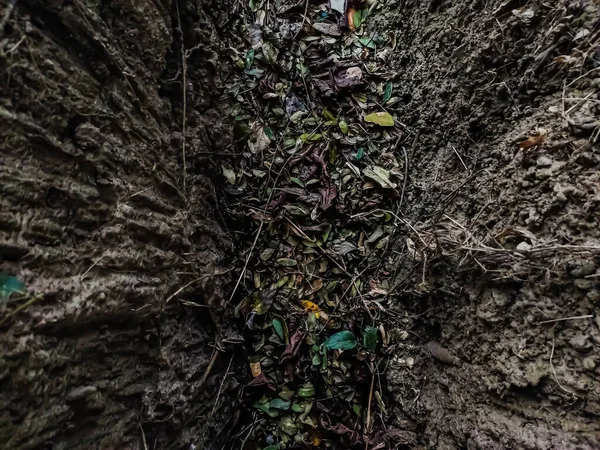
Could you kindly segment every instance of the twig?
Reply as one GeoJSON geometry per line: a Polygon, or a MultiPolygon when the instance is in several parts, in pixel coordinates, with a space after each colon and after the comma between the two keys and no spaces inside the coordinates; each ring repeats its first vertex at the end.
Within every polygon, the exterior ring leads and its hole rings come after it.
{"type": "Polygon", "coordinates": [[[556,371],[553,364],[553,358],[555,346],[554,330],[554,326],[552,329],[552,344],[551,351],[549,359],[550,366],[554,376],[554,378],[558,386],[565,392],[572,395],[576,398],[578,397],[572,392],[568,390],[564,387],[562,385],[558,379],[556,371]]]}
{"type": "Polygon", "coordinates": [[[28,301],[17,307],[3,318],[0,321],[0,326],[7,320],[26,308],[39,300],[41,300],[44,296],[45,295],[41,294],[34,297],[31,297],[28,301]]]}
{"type": "Polygon", "coordinates": [[[249,261],[256,246],[260,235],[261,235],[262,229],[264,225],[264,221],[262,219],[260,225],[256,233],[254,241],[247,255],[243,268],[231,294],[229,298],[226,303],[226,304],[230,303],[233,299],[240,284],[246,272],[249,261]]]}
{"type": "Polygon", "coordinates": [[[303,28],[307,18],[309,2],[311,0],[305,0],[305,8],[302,22],[297,32],[293,38],[293,41],[295,41],[298,36],[301,32],[303,28]]]}
{"type": "Polygon", "coordinates": [[[371,362],[369,365],[372,374],[372,378],[371,382],[369,395],[368,400],[367,416],[366,420],[365,433],[366,434],[365,439],[365,450],[368,450],[369,440],[370,429],[371,413],[371,408],[375,377],[375,371],[371,362]]]}
{"type": "Polygon", "coordinates": [[[200,382],[199,386],[203,386],[211,372],[213,368],[219,354],[219,351],[215,348],[211,357],[211,359],[206,369],[200,382]]]}
{"type": "Polygon", "coordinates": [[[543,324],[552,323],[563,321],[574,320],[587,319],[595,317],[591,314],[589,315],[575,316],[562,318],[552,319],[539,322],[539,324],[543,324]]]}
{"type": "Polygon", "coordinates": [[[232,271],[234,269],[232,268],[221,272],[217,272],[208,274],[205,274],[197,278],[190,281],[180,288],[170,296],[166,299],[165,303],[167,303],[187,288],[197,282],[210,277],[223,275],[232,271]]]}
{"type": "Polygon", "coordinates": [[[459,159],[466,171],[469,172],[469,170],[464,162],[462,158],[454,146],[451,146],[454,152],[459,159]]]}
{"type": "Polygon", "coordinates": [[[146,438],[145,433],[141,424],[139,424],[139,428],[140,428],[142,434],[142,438],[144,449],[144,450],[148,450],[147,442],[146,438]]]}
{"type": "Polygon", "coordinates": [[[181,37],[181,50],[182,72],[182,109],[182,166],[182,181],[184,197],[187,197],[186,192],[186,127],[187,91],[186,87],[187,81],[186,77],[187,69],[187,65],[184,39],[179,4],[178,0],[175,0],[178,19],[178,21],[181,37]]]}
{"type": "Polygon", "coordinates": [[[211,417],[213,417],[216,409],[218,405],[219,398],[221,394],[225,380],[226,380],[231,366],[234,355],[235,354],[232,354],[227,368],[220,385],[220,387],[211,413],[211,417]]]}

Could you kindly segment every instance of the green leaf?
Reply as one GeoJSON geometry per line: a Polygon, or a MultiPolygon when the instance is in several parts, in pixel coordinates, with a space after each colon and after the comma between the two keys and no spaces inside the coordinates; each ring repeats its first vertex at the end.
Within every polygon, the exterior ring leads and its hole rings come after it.
{"type": "Polygon", "coordinates": [[[25,287],[23,283],[17,278],[13,276],[0,275],[0,297],[7,297],[14,293],[24,293],[25,287]]]}
{"type": "Polygon", "coordinates": [[[362,24],[363,22],[363,10],[356,10],[353,17],[353,21],[355,29],[358,30],[362,24]]]}
{"type": "Polygon", "coordinates": [[[265,134],[270,138],[268,139],[275,140],[275,137],[273,132],[271,128],[269,127],[265,127],[264,130],[265,134]]]}
{"type": "Polygon", "coordinates": [[[312,365],[315,366],[320,366],[322,362],[322,359],[320,354],[315,354],[312,358],[312,365]]]}
{"type": "Polygon", "coordinates": [[[328,121],[335,121],[336,119],[334,115],[328,110],[327,109],[323,109],[322,113],[324,118],[328,121]]]}
{"type": "Polygon", "coordinates": [[[381,111],[383,112],[376,112],[368,115],[364,117],[365,122],[373,123],[378,125],[387,127],[394,126],[395,123],[393,117],[389,113],[381,111]]]}
{"type": "Polygon", "coordinates": [[[295,403],[292,406],[292,410],[297,413],[303,413],[305,408],[303,404],[295,403]]]}
{"type": "Polygon", "coordinates": [[[356,158],[357,161],[359,161],[363,158],[364,154],[364,149],[365,148],[361,147],[357,149],[356,158]]]}
{"type": "Polygon", "coordinates": [[[266,399],[264,398],[259,401],[261,402],[257,401],[252,404],[253,407],[274,418],[279,416],[279,412],[277,411],[271,410],[270,405],[266,399]],[[262,401],[265,400],[265,402],[262,401]]]}
{"type": "Polygon", "coordinates": [[[339,127],[343,134],[347,135],[349,131],[348,124],[343,120],[339,122],[339,127]]]}
{"type": "Polygon", "coordinates": [[[352,332],[348,331],[341,331],[329,337],[324,343],[325,348],[332,350],[350,350],[356,347],[357,343],[356,338],[352,332]]]}
{"type": "Polygon", "coordinates": [[[297,394],[299,397],[306,398],[314,396],[315,392],[314,386],[310,383],[305,383],[300,389],[299,387],[297,394]]]}
{"type": "Polygon", "coordinates": [[[376,45],[373,39],[373,38],[366,36],[362,37],[361,36],[358,40],[362,45],[370,49],[374,50],[376,49],[376,45]]]}
{"type": "Polygon", "coordinates": [[[267,247],[262,251],[260,255],[260,259],[263,261],[266,261],[271,258],[275,250],[273,248],[267,247]]]}
{"type": "Polygon", "coordinates": [[[255,52],[254,49],[251,49],[247,51],[245,59],[245,68],[248,70],[252,66],[254,59],[255,52]]]}
{"type": "Polygon", "coordinates": [[[272,324],[274,329],[277,334],[284,342],[287,340],[287,336],[285,324],[282,319],[281,319],[277,317],[273,319],[272,324]]]}
{"type": "Polygon", "coordinates": [[[377,328],[371,326],[367,326],[363,334],[363,346],[370,352],[374,352],[376,348],[378,341],[378,332],[377,328]]]}
{"type": "Polygon", "coordinates": [[[279,422],[278,426],[281,431],[290,436],[294,436],[298,431],[298,427],[292,419],[293,418],[287,417],[283,417],[279,422]]]}
{"type": "Polygon", "coordinates": [[[385,86],[384,94],[383,98],[383,102],[385,103],[389,101],[392,95],[393,89],[393,85],[391,81],[388,81],[385,86]]]}
{"type": "Polygon", "coordinates": [[[283,266],[284,267],[293,267],[297,265],[297,261],[295,259],[287,258],[279,258],[277,261],[279,265],[283,266]]]}
{"type": "Polygon", "coordinates": [[[263,450],[280,450],[280,446],[276,444],[272,445],[268,445],[270,446],[264,448],[263,450]]]}
{"type": "Polygon", "coordinates": [[[276,398],[272,400],[271,400],[269,404],[269,409],[289,410],[292,402],[284,400],[280,398],[276,398]]]}
{"type": "Polygon", "coordinates": [[[280,392],[279,391],[278,396],[284,400],[288,401],[292,400],[295,394],[295,392],[291,390],[286,386],[284,386],[280,392]]]}
{"type": "Polygon", "coordinates": [[[390,180],[390,172],[387,170],[379,166],[374,166],[371,168],[365,168],[362,173],[367,177],[378,183],[382,188],[387,189],[395,189],[397,185],[390,180]]]}

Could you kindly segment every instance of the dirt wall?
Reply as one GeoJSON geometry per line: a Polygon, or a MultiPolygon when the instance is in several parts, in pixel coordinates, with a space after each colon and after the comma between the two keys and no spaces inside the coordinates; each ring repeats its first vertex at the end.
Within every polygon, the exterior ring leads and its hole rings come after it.
{"type": "Polygon", "coordinates": [[[597,3],[585,1],[533,2],[500,2],[398,1],[389,3],[374,17],[381,32],[395,32],[398,47],[391,57],[404,91],[398,113],[407,125],[421,134],[411,151],[406,213],[409,224],[397,250],[403,255],[398,264],[396,309],[407,316],[395,331],[397,348],[387,377],[395,403],[396,424],[415,433],[414,445],[443,449],[489,449],[522,448],[534,449],[597,448],[600,444],[600,395],[599,370],[600,323],[596,314],[599,297],[599,167],[597,86],[599,15],[597,3]]]}
{"type": "Polygon", "coordinates": [[[230,403],[216,405],[214,392],[218,390],[227,361],[218,359],[210,372],[206,372],[214,350],[215,325],[206,307],[218,305],[229,280],[225,265],[231,244],[216,216],[217,199],[198,162],[198,154],[229,143],[228,127],[212,122],[207,129],[204,120],[218,113],[208,94],[219,88],[218,67],[215,61],[216,32],[205,1],[181,2],[181,8],[164,1],[0,1],[0,76],[0,149],[0,255],[1,271],[23,281],[29,298],[2,302],[0,342],[0,449],[72,449],[203,448],[220,431],[205,419],[209,415],[229,414],[230,403]],[[185,306],[171,296],[185,286],[185,298],[202,308],[185,306]],[[184,80],[186,87],[186,149],[182,133],[184,80]],[[182,33],[187,66],[182,74],[182,33]]]}

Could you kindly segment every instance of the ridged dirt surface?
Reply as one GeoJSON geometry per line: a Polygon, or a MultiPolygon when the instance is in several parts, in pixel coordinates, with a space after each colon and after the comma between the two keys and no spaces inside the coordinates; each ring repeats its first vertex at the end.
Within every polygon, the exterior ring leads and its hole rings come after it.
{"type": "Polygon", "coordinates": [[[212,355],[215,328],[206,308],[181,305],[179,295],[167,303],[166,299],[190,282],[183,298],[206,307],[220,303],[230,275],[203,276],[226,271],[226,255],[232,247],[217,218],[214,190],[201,172],[198,154],[229,144],[228,126],[219,127],[208,92],[219,88],[215,50],[216,32],[204,1],[181,2],[181,28],[174,3],[159,1],[0,1],[2,26],[0,41],[0,147],[0,270],[22,280],[28,292],[41,298],[9,317],[26,299],[2,305],[0,335],[0,449],[124,449],[151,448],[206,448],[226,424],[221,415],[230,416],[231,401],[215,408],[215,419],[209,422],[228,357],[218,357],[206,381],[203,377],[212,355]],[[187,56],[187,97],[186,182],[184,188],[182,172],[182,86],[180,29],[184,31],[186,50],[201,42],[202,48],[187,56]]]}

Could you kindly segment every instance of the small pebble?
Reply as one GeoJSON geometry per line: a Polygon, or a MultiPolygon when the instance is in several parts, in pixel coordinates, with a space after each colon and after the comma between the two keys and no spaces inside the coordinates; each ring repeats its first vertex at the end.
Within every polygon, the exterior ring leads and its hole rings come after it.
{"type": "Polygon", "coordinates": [[[429,341],[425,346],[425,347],[435,359],[443,363],[450,365],[457,365],[456,359],[446,348],[442,347],[440,343],[433,341],[429,341]]]}
{"type": "Polygon", "coordinates": [[[584,359],[583,359],[582,363],[584,368],[587,370],[592,371],[596,368],[596,362],[593,357],[588,357],[584,359]]]}
{"type": "Polygon", "coordinates": [[[576,279],[575,282],[575,286],[580,289],[583,290],[589,290],[593,287],[593,283],[592,280],[588,279],[576,279]]]}
{"type": "Polygon", "coordinates": [[[553,163],[553,160],[549,157],[545,155],[541,156],[537,159],[536,164],[537,166],[542,168],[551,167],[553,163]]]}

